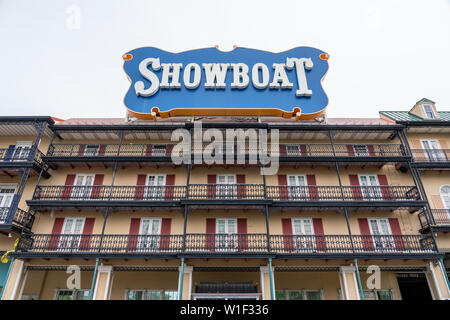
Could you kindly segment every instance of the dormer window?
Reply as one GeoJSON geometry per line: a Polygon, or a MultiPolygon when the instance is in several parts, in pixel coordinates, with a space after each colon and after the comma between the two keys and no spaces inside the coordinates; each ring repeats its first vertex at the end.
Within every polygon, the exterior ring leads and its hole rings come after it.
{"type": "Polygon", "coordinates": [[[423,109],[425,113],[426,117],[426,118],[431,119],[436,119],[436,115],[435,114],[432,106],[428,104],[423,104],[423,109]]]}

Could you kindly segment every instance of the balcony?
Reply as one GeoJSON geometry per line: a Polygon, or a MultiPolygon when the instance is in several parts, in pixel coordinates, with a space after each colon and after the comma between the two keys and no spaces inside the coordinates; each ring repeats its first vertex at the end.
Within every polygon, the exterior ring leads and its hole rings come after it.
{"type": "Polygon", "coordinates": [[[413,149],[411,151],[413,155],[413,160],[412,165],[419,168],[428,169],[450,169],[450,150],[446,149],[413,149]]]}
{"type": "MultiPolygon", "coordinates": [[[[54,168],[58,166],[84,164],[91,166],[100,165],[109,165],[116,161],[135,165],[145,163],[172,163],[171,157],[174,144],[170,143],[156,144],[82,144],[65,144],[60,143],[51,145],[44,159],[54,168]]],[[[320,143],[310,144],[295,144],[279,144],[279,150],[275,151],[273,155],[280,155],[280,162],[335,162],[336,160],[344,162],[369,163],[405,162],[410,160],[402,145],[398,144],[334,144],[334,152],[332,145],[320,143]]],[[[259,147],[253,147],[246,144],[243,152],[235,145],[234,154],[243,153],[247,162],[252,155],[256,156],[259,151],[259,147]]],[[[192,148],[192,160],[195,154],[204,152],[202,148],[196,149],[192,148]]],[[[225,163],[226,158],[224,145],[222,158],[225,163]]],[[[267,152],[271,152],[269,144],[267,152]]]]}
{"type": "Polygon", "coordinates": [[[40,151],[35,149],[35,147],[31,147],[30,149],[25,149],[21,147],[15,147],[13,148],[4,148],[0,149],[0,172],[5,175],[12,176],[16,176],[20,174],[17,169],[28,168],[32,168],[35,174],[39,174],[42,168],[44,169],[43,173],[44,177],[48,178],[50,176],[48,172],[48,168],[47,164],[43,160],[44,154],[40,151]]]}
{"type": "Polygon", "coordinates": [[[220,184],[192,184],[187,187],[183,186],[47,186],[37,186],[32,200],[27,200],[28,206],[39,207],[99,207],[103,206],[134,207],[163,206],[180,206],[181,204],[200,205],[263,205],[303,207],[338,207],[342,206],[355,207],[369,207],[398,208],[403,207],[413,209],[422,207],[426,203],[420,199],[420,194],[415,186],[381,186],[377,187],[345,186],[341,190],[340,186],[267,186],[265,190],[263,184],[236,184],[232,185],[220,184]]]}
{"type": "Polygon", "coordinates": [[[176,256],[193,257],[261,257],[271,256],[277,258],[322,258],[365,257],[369,258],[400,257],[425,257],[437,254],[437,249],[431,236],[425,235],[392,235],[388,236],[330,235],[305,236],[301,235],[279,235],[253,234],[186,234],[185,240],[183,235],[103,235],[81,235],[44,234],[28,234],[22,238],[17,248],[16,256],[23,257],[109,257],[113,258],[130,257],[172,257],[176,256]]]}
{"type": "Polygon", "coordinates": [[[0,230],[13,231],[17,232],[21,232],[23,226],[25,231],[30,231],[32,226],[34,222],[34,211],[31,211],[27,219],[27,212],[23,210],[18,208],[15,213],[10,223],[8,221],[10,209],[9,207],[0,207],[0,230]]]}
{"type": "Polygon", "coordinates": [[[421,225],[421,232],[427,232],[431,229],[435,231],[450,231],[450,209],[432,209],[429,217],[430,223],[426,220],[425,211],[423,211],[418,215],[421,225]]]}

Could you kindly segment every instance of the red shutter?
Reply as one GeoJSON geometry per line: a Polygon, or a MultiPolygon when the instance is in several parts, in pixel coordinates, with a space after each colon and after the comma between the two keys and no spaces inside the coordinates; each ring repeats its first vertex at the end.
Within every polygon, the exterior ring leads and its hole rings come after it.
{"type": "Polygon", "coordinates": [[[308,156],[307,147],[306,145],[300,145],[300,148],[301,156],[308,156]]]}
{"type": "Polygon", "coordinates": [[[323,226],[322,219],[318,218],[313,218],[313,221],[314,233],[316,237],[316,247],[318,251],[326,251],[326,239],[325,239],[323,226]]]}
{"type": "Polygon", "coordinates": [[[215,199],[216,197],[216,175],[208,175],[207,178],[207,185],[208,183],[207,190],[207,198],[210,199],[215,199]]]}
{"type": "Polygon", "coordinates": [[[61,200],[70,200],[70,198],[72,190],[75,180],[76,175],[72,174],[68,174],[66,178],[65,185],[71,187],[63,187],[62,189],[61,200]]]}
{"type": "Polygon", "coordinates": [[[398,219],[396,218],[388,218],[389,222],[392,234],[392,235],[396,235],[396,237],[394,237],[394,241],[396,248],[398,251],[402,251],[405,250],[405,245],[404,241],[402,237],[402,234],[398,219]]]}
{"type": "Polygon", "coordinates": [[[91,236],[89,235],[92,235],[95,221],[95,218],[86,218],[85,220],[84,227],[82,232],[83,236],[81,238],[79,250],[85,251],[89,250],[90,246],[91,236]]]}
{"type": "Polygon", "coordinates": [[[166,177],[166,183],[164,200],[173,200],[174,193],[175,175],[173,174],[167,174],[166,177]]]}
{"type": "Polygon", "coordinates": [[[56,250],[58,247],[58,245],[60,237],[59,235],[61,234],[63,225],[64,225],[64,218],[55,218],[54,224],[52,230],[52,236],[50,236],[49,242],[47,248],[49,250],[56,250]]]}
{"type": "Polygon", "coordinates": [[[206,250],[215,251],[215,238],[216,226],[216,222],[215,218],[207,218],[206,221],[206,242],[205,244],[206,250]]]}
{"type": "Polygon", "coordinates": [[[378,175],[378,180],[381,187],[380,188],[381,190],[382,196],[384,200],[390,201],[394,200],[389,186],[388,185],[388,183],[386,175],[378,175]],[[387,186],[388,187],[382,187],[383,186],[387,186]]]}
{"type": "Polygon", "coordinates": [[[85,149],[86,145],[82,144],[79,146],[78,152],[78,156],[84,156],[85,149]]]}
{"type": "Polygon", "coordinates": [[[102,144],[100,144],[99,149],[98,156],[103,156],[105,155],[106,145],[102,144]]]}
{"type": "Polygon", "coordinates": [[[278,175],[278,183],[280,187],[279,188],[279,200],[288,200],[289,198],[289,194],[287,184],[287,176],[285,175],[278,175]]]}
{"type": "Polygon", "coordinates": [[[127,247],[128,251],[135,251],[137,246],[138,234],[139,236],[140,223],[141,219],[139,218],[132,218],[131,220],[129,234],[128,243],[127,247]]]}
{"type": "Polygon", "coordinates": [[[135,195],[135,200],[143,200],[144,198],[145,187],[144,187],[146,183],[147,175],[143,174],[139,174],[137,178],[137,185],[135,195]],[[140,186],[142,187],[139,187],[140,186]]]}
{"type": "Polygon", "coordinates": [[[171,219],[169,218],[162,218],[161,227],[161,237],[159,247],[160,250],[169,250],[170,246],[170,241],[171,223],[171,219]]]}
{"type": "Polygon", "coordinates": [[[315,201],[319,200],[318,189],[316,186],[316,180],[315,175],[307,175],[306,178],[307,178],[308,190],[309,190],[310,200],[314,200],[315,201]]]}
{"type": "Polygon", "coordinates": [[[358,218],[358,222],[360,230],[363,247],[365,250],[372,251],[374,250],[374,246],[372,237],[371,235],[369,226],[368,221],[366,218],[358,218]]]}
{"type": "Polygon", "coordinates": [[[237,198],[240,199],[245,199],[246,197],[245,175],[236,175],[237,189],[237,198]]]}
{"type": "Polygon", "coordinates": [[[356,175],[351,174],[349,175],[350,185],[354,187],[352,187],[353,200],[362,201],[363,199],[361,189],[360,187],[355,187],[360,185],[359,182],[358,176],[356,175]]]}
{"type": "Polygon", "coordinates": [[[376,155],[375,153],[374,146],[372,145],[367,145],[367,148],[370,156],[374,156],[376,155]]]}
{"type": "Polygon", "coordinates": [[[174,145],[172,144],[168,144],[166,147],[166,156],[170,157],[172,153],[172,151],[174,147],[174,145]]]}
{"type": "Polygon", "coordinates": [[[292,251],[294,248],[293,234],[292,227],[292,223],[291,219],[282,219],[282,230],[284,237],[284,247],[286,251],[292,251]]]}
{"type": "MultiPolygon", "coordinates": [[[[101,187],[93,187],[92,190],[91,195],[91,199],[96,199],[100,198],[102,189],[101,187]]],[[[100,186],[103,184],[104,176],[103,174],[96,174],[94,180],[94,186],[100,186]]]]}
{"type": "Polygon", "coordinates": [[[149,143],[146,147],[145,157],[146,156],[152,156],[152,145],[150,144],[149,143]]]}
{"type": "Polygon", "coordinates": [[[347,151],[349,156],[355,156],[353,145],[347,145],[346,148],[347,146],[347,151]]]}
{"type": "Polygon", "coordinates": [[[248,243],[247,228],[247,219],[245,218],[239,218],[237,219],[237,223],[238,241],[238,250],[240,251],[247,250],[248,248],[248,243]]]}
{"type": "Polygon", "coordinates": [[[285,156],[287,155],[287,151],[286,146],[285,144],[280,144],[279,147],[280,156],[285,156]]]}

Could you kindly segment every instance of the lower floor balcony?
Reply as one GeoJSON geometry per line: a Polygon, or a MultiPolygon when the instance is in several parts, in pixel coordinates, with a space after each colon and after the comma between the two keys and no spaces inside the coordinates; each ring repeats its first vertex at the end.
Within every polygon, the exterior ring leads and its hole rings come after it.
{"type": "Polygon", "coordinates": [[[20,232],[23,228],[28,231],[31,230],[34,220],[34,213],[35,212],[31,211],[27,218],[27,211],[17,208],[12,217],[10,217],[10,207],[0,207],[0,230],[13,231],[20,232]]]}
{"type": "Polygon", "coordinates": [[[422,257],[433,256],[437,254],[437,249],[433,238],[427,235],[282,235],[250,234],[210,234],[165,235],[106,235],[94,234],[90,235],[46,234],[32,234],[23,236],[17,247],[16,256],[21,257],[95,257],[115,258],[132,257],[141,258],[176,257],[180,256],[189,257],[282,257],[289,258],[293,257],[314,258],[341,257],[422,257]]]}
{"type": "Polygon", "coordinates": [[[418,215],[421,225],[423,231],[428,231],[432,229],[436,231],[450,231],[450,209],[432,209],[431,212],[427,220],[424,210],[418,215]]]}

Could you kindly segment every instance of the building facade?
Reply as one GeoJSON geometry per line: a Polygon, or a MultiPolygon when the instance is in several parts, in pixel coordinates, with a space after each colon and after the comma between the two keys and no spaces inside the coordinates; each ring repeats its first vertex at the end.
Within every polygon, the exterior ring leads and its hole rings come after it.
{"type": "MultiPolygon", "coordinates": [[[[450,166],[447,147],[450,131],[446,112],[437,112],[434,102],[420,100],[409,112],[380,112],[380,119],[325,119],[301,121],[271,117],[185,117],[161,119],[156,122],[124,119],[70,119],[65,121],[49,118],[39,120],[3,118],[0,145],[5,152],[1,163],[2,211],[0,250],[9,252],[10,262],[2,265],[2,299],[262,299],[271,300],[446,299],[450,298],[447,272],[450,266],[445,259],[450,240],[450,186],[447,182],[450,166]],[[279,166],[276,174],[262,175],[267,166],[249,161],[261,149],[262,145],[233,148],[233,163],[218,164],[199,161],[188,164],[174,164],[171,157],[176,147],[171,138],[174,130],[183,129],[192,133],[197,121],[202,121],[202,137],[210,128],[222,133],[232,129],[279,131],[279,146],[275,148],[279,166]],[[26,162],[21,159],[26,141],[28,147],[26,162]],[[237,154],[245,157],[243,163],[237,161],[237,154]]],[[[195,145],[192,141],[187,145],[193,160],[209,143],[195,145]]],[[[218,151],[214,156],[224,159],[225,155],[218,151]]]]}

